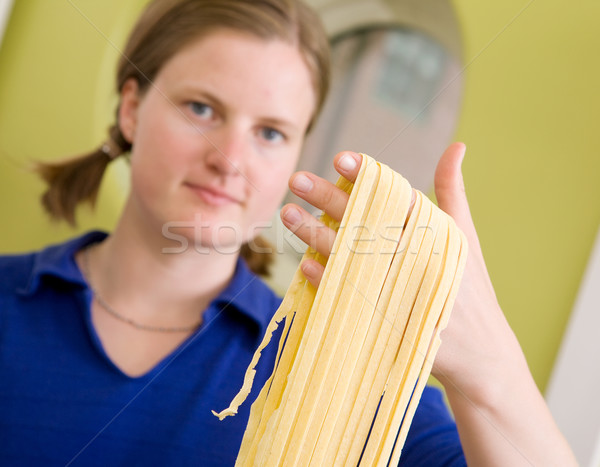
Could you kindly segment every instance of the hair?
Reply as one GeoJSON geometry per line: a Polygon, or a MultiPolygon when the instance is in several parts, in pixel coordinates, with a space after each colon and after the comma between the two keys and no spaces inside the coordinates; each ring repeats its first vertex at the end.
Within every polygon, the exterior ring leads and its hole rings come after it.
{"type": "MultiPolygon", "coordinates": [[[[138,82],[139,93],[144,93],[169,59],[191,42],[220,29],[228,29],[248,33],[264,40],[281,40],[296,46],[303,57],[310,72],[316,96],[315,111],[307,130],[309,131],[320,111],[328,91],[330,70],[328,39],[319,17],[301,0],[152,0],[141,14],[131,33],[118,63],[116,84],[117,92],[121,92],[126,82],[133,78],[138,82]]],[[[53,220],[65,220],[74,227],[76,207],[83,202],[88,202],[94,208],[103,175],[109,162],[119,156],[130,152],[132,145],[121,132],[118,120],[119,110],[117,106],[116,122],[108,129],[109,137],[101,147],[89,153],[57,162],[38,163],[34,169],[47,182],[47,188],[41,199],[44,208],[53,220]]],[[[255,274],[267,275],[273,254],[255,251],[272,251],[265,240],[259,237],[253,240],[253,244],[261,248],[252,249],[248,244],[242,245],[241,254],[255,274]]]]}

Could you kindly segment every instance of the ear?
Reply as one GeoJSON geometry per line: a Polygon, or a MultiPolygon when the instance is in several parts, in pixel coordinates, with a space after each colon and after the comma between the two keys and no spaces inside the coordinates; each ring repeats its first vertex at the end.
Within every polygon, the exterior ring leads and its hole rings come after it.
{"type": "Polygon", "coordinates": [[[133,78],[129,78],[124,84],[120,93],[119,118],[118,122],[122,134],[129,143],[133,143],[137,125],[137,115],[141,99],[138,82],[133,78]]]}

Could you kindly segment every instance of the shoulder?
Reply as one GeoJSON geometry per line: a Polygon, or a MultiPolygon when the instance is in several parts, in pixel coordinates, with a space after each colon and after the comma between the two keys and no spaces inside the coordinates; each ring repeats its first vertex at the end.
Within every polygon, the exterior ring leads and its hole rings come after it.
{"type": "Polygon", "coordinates": [[[76,279],[73,257],[76,251],[88,244],[103,240],[106,236],[104,232],[93,231],[60,243],[51,245],[37,251],[16,254],[0,255],[0,296],[17,293],[26,294],[36,289],[41,279],[46,276],[57,276],[67,280],[76,279]]]}
{"type": "Polygon", "coordinates": [[[37,253],[31,253],[8,255],[4,255],[0,256],[0,276],[2,279],[0,282],[0,293],[4,294],[26,286],[31,273],[35,258],[37,253]]]}

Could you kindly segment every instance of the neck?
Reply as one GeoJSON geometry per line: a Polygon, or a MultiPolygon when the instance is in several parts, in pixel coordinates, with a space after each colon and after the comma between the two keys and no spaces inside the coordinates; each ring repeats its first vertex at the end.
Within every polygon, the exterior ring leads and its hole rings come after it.
{"type": "Polygon", "coordinates": [[[238,254],[226,254],[207,248],[195,248],[190,240],[188,248],[181,248],[181,242],[174,242],[159,232],[132,220],[132,216],[125,214],[114,231],[106,240],[89,252],[89,266],[94,282],[94,287],[111,306],[136,322],[168,326],[184,326],[199,322],[199,315],[218,294],[226,287],[234,273],[238,254]]]}

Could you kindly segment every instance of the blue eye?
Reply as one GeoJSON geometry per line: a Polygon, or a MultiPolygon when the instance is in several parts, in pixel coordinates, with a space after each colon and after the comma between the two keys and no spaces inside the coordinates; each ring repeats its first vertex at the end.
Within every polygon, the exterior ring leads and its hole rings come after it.
{"type": "Polygon", "coordinates": [[[200,102],[191,102],[190,107],[193,113],[203,118],[208,119],[212,118],[214,112],[211,106],[200,102]]]}
{"type": "Polygon", "coordinates": [[[267,127],[261,129],[261,136],[266,140],[270,142],[279,142],[285,139],[285,136],[279,131],[273,128],[267,127]]]}

